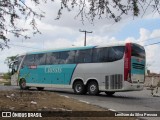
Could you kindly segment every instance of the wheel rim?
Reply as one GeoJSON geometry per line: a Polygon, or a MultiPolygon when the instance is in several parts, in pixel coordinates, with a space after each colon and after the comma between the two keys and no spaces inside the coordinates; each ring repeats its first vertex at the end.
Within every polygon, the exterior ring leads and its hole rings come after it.
{"type": "Polygon", "coordinates": [[[21,85],[23,89],[24,88],[26,87],[26,83],[23,81],[21,85]]]}
{"type": "Polygon", "coordinates": [[[93,92],[97,89],[96,85],[92,84],[90,87],[90,91],[93,92]]]}
{"type": "Polygon", "coordinates": [[[76,92],[79,92],[77,93],[81,92],[82,88],[82,85],[78,84],[77,84],[75,88],[76,92]]]}

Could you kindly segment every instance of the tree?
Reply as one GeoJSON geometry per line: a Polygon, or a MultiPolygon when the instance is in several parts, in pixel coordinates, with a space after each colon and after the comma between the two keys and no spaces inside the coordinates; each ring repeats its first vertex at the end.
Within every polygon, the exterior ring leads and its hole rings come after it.
{"type": "Polygon", "coordinates": [[[9,68],[9,71],[3,75],[3,79],[7,79],[6,80],[11,78],[12,72],[13,71],[10,71],[11,68],[12,70],[12,66],[13,67],[11,63],[15,61],[18,55],[14,56],[11,56],[6,58],[4,63],[7,64],[7,65],[9,68]]]}
{"type": "Polygon", "coordinates": [[[10,66],[12,62],[14,62],[16,59],[18,55],[14,56],[11,56],[6,58],[4,63],[7,64],[7,65],[10,69],[11,66],[10,66]]]}
{"type": "MultiPolygon", "coordinates": [[[[58,0],[62,3],[58,11],[57,16],[57,20],[61,18],[64,9],[66,9],[69,11],[73,10],[73,9],[78,7],[79,11],[76,17],[81,17],[82,22],[84,22],[84,18],[86,18],[92,23],[94,22],[95,18],[96,18],[100,19],[106,17],[104,18],[112,19],[116,22],[120,21],[121,20],[123,15],[127,15],[132,12],[133,17],[135,16],[139,16],[141,11],[143,12],[142,16],[143,16],[148,8],[149,8],[153,9],[149,11],[153,12],[155,11],[160,14],[160,9],[159,11],[160,5],[160,1],[158,0],[58,0]]],[[[18,27],[15,25],[15,21],[22,19],[26,20],[31,19],[29,25],[32,26],[33,34],[40,33],[40,32],[37,27],[36,23],[36,19],[40,19],[40,21],[43,16],[44,18],[44,14],[45,13],[40,10],[39,11],[35,11],[24,3],[25,0],[0,0],[0,39],[2,42],[0,41],[0,48],[2,49],[9,46],[8,45],[9,38],[7,38],[7,34],[10,33],[14,35],[16,36],[14,37],[24,37],[25,39],[30,38],[30,37],[23,34],[28,30],[24,29],[22,25],[22,27],[18,27]]],[[[35,4],[36,6],[40,4],[45,3],[49,0],[32,0],[35,4]]],[[[55,2],[53,1],[55,0],[50,0],[51,1],[55,2]]]]}
{"type": "MultiPolygon", "coordinates": [[[[24,29],[23,26],[19,27],[16,25],[15,21],[20,21],[21,19],[28,20],[30,19],[29,25],[33,28],[32,29],[33,34],[39,33],[41,32],[37,29],[36,22],[35,18],[42,19],[40,18],[44,17],[43,12],[39,13],[35,11],[24,3],[25,0],[0,0],[0,41],[0,48],[3,49],[6,47],[9,47],[7,43],[8,43],[9,39],[8,37],[7,39],[7,34],[10,33],[14,35],[16,37],[21,37],[19,36],[26,38],[24,39],[30,38],[29,36],[22,34],[24,33],[28,30],[26,29],[24,29]]],[[[39,0],[32,0],[35,4],[36,5],[40,4],[39,0]]]]}

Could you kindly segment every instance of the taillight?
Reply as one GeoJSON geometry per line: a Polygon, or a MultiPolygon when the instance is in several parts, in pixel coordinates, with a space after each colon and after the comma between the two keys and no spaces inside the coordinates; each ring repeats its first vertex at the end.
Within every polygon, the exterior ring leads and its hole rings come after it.
{"type": "Polygon", "coordinates": [[[131,43],[126,43],[125,52],[124,65],[124,80],[130,82],[131,83],[132,82],[131,79],[131,43]]]}

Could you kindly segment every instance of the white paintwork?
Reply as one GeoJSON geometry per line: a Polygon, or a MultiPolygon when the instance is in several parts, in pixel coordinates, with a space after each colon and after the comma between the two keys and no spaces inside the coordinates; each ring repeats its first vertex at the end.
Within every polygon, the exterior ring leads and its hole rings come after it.
{"type": "Polygon", "coordinates": [[[47,87],[60,88],[72,88],[72,86],[70,85],[66,85],[52,84],[42,84],[30,83],[26,83],[26,86],[37,87],[47,87]]]}
{"type": "Polygon", "coordinates": [[[134,91],[138,91],[143,90],[144,84],[140,83],[137,83],[133,84],[132,82],[132,84],[126,81],[123,82],[124,86],[123,90],[134,91]],[[137,87],[138,85],[138,89],[137,87]]]}
{"type": "Polygon", "coordinates": [[[132,74],[131,76],[133,84],[135,82],[144,83],[144,74],[132,74]]]}
{"type": "Polygon", "coordinates": [[[94,63],[78,64],[77,66],[72,77],[71,85],[73,84],[74,80],[79,79],[83,80],[84,84],[86,85],[89,80],[93,79],[98,81],[99,86],[99,90],[104,91],[108,91],[105,88],[105,76],[108,76],[116,74],[122,74],[123,77],[124,71],[124,64],[123,59],[113,62],[103,63],[94,63]]]}
{"type": "Polygon", "coordinates": [[[18,80],[17,82],[18,78],[18,73],[16,73],[12,75],[11,78],[11,85],[15,86],[18,85],[18,80]]]}

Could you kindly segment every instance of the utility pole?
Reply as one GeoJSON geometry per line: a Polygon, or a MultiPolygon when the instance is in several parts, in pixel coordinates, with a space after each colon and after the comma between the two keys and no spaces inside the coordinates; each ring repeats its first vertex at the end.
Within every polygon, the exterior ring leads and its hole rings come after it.
{"type": "Polygon", "coordinates": [[[86,46],[86,33],[92,33],[92,31],[87,31],[85,30],[81,31],[83,30],[79,30],[79,32],[84,32],[85,34],[84,42],[84,46],[86,46]]]}

